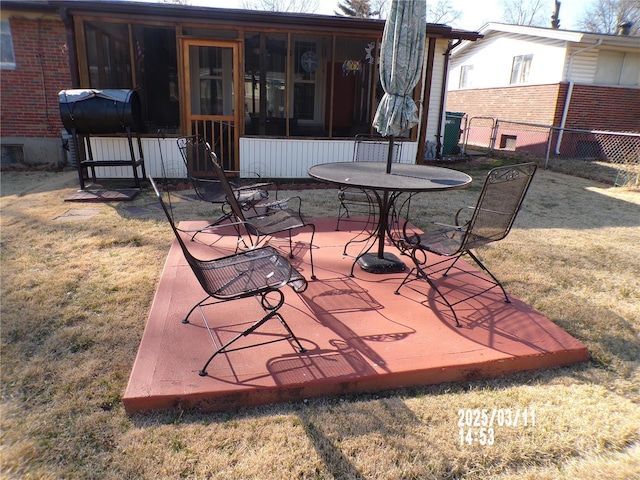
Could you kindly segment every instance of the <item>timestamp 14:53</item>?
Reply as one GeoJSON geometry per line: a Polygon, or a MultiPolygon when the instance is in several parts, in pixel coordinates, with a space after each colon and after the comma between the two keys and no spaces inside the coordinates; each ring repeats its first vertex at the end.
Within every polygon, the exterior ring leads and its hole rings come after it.
{"type": "Polygon", "coordinates": [[[459,429],[459,442],[460,446],[469,445],[475,445],[490,446],[494,444],[495,438],[495,433],[493,428],[489,427],[468,427],[459,429]]]}

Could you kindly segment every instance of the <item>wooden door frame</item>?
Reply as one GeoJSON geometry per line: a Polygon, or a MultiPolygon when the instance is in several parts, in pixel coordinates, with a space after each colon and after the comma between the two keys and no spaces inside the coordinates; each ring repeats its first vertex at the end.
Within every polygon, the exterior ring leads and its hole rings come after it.
{"type": "Polygon", "coordinates": [[[219,40],[198,38],[181,38],[180,78],[182,78],[181,101],[184,106],[181,113],[184,117],[182,121],[183,129],[186,135],[192,135],[192,120],[204,117],[192,113],[190,62],[189,50],[191,46],[232,48],[234,98],[233,117],[228,116],[227,121],[232,119],[234,127],[233,142],[235,155],[231,158],[231,165],[225,165],[225,170],[239,171],[239,141],[241,133],[244,129],[244,112],[243,105],[244,97],[243,72],[241,72],[242,62],[242,41],[219,40]]]}

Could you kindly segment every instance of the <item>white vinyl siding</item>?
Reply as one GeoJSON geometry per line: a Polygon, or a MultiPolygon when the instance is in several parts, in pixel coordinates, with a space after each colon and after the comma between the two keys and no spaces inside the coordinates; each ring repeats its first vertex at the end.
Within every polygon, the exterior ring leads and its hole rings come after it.
{"type": "Polygon", "coordinates": [[[460,88],[461,69],[462,65],[473,65],[473,86],[465,88],[488,88],[510,86],[513,58],[517,56],[532,55],[533,59],[528,75],[527,85],[557,83],[563,80],[563,71],[565,60],[565,42],[561,40],[547,39],[540,42],[532,42],[521,35],[509,34],[491,35],[470,46],[462,55],[453,57],[450,69],[449,90],[455,90],[460,88]]]}
{"type": "Polygon", "coordinates": [[[569,47],[567,53],[567,62],[563,74],[563,78],[567,81],[571,81],[576,83],[593,84],[595,72],[598,59],[598,48],[592,48],[585,50],[586,46],[583,44],[574,44],[569,47]],[[568,72],[569,67],[572,69],[568,72]]]}
{"type": "Polygon", "coordinates": [[[596,84],[612,85],[635,86],[640,85],[640,54],[634,54],[623,52],[617,52],[602,50],[599,55],[595,77],[596,84]]]}
{"type": "MultiPolygon", "coordinates": [[[[351,161],[353,157],[354,140],[331,140],[277,139],[253,137],[240,138],[240,176],[245,177],[252,177],[256,174],[263,178],[308,178],[307,171],[311,166],[322,163],[344,161],[351,161]]],[[[147,173],[153,177],[163,177],[161,158],[164,162],[167,176],[173,178],[186,178],[186,171],[174,138],[159,139],[153,138],[142,138],[142,147],[145,154],[145,165],[147,173]]],[[[129,152],[126,138],[114,137],[91,137],[91,143],[94,159],[105,160],[127,158],[129,152]]],[[[121,167],[97,167],[97,178],[133,178],[131,166],[121,167]]],[[[403,142],[401,163],[415,163],[417,151],[417,142],[403,142]]]]}

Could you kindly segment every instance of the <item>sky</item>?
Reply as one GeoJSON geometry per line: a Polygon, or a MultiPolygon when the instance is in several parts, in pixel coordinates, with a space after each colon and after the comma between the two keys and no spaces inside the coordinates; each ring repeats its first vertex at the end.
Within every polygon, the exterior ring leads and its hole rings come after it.
{"type": "MultiPolygon", "coordinates": [[[[499,0],[448,0],[454,9],[464,12],[462,18],[455,24],[450,25],[457,28],[475,31],[479,29],[487,22],[501,22],[502,10],[499,0]]],[[[583,0],[561,0],[560,16],[561,28],[570,30],[577,29],[577,22],[584,9],[591,2],[583,0]]],[[[241,8],[242,0],[190,0],[190,4],[220,8],[241,8]]],[[[314,13],[332,15],[340,0],[320,0],[319,10],[314,13]]],[[[552,12],[555,4],[554,0],[546,0],[549,4],[549,11],[552,12]]],[[[428,5],[431,0],[427,0],[428,5]]]]}

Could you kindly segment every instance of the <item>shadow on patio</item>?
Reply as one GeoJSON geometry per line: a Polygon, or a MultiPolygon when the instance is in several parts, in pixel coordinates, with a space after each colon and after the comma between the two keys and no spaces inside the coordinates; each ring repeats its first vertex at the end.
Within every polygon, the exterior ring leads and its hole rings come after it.
{"type": "MultiPolygon", "coordinates": [[[[587,360],[587,348],[539,313],[511,295],[512,303],[506,305],[501,295],[488,293],[460,306],[458,310],[463,328],[457,328],[448,310],[424,301],[424,297],[393,293],[405,274],[374,275],[357,269],[355,278],[348,277],[353,258],[342,256],[342,247],[355,233],[351,231],[334,231],[335,219],[315,219],[317,227],[314,255],[317,278],[301,296],[285,287],[286,302],[281,312],[306,349],[306,353],[297,353],[293,345],[280,342],[219,356],[210,364],[207,377],[199,377],[198,371],[211,352],[211,342],[201,322],[195,318],[190,324],[181,324],[182,318],[193,304],[202,298],[203,293],[175,242],[169,252],[123,401],[129,413],[158,409],[193,408],[204,411],[233,409],[246,406],[287,401],[299,401],[316,396],[379,390],[498,376],[511,372],[565,365],[587,360]]],[[[210,307],[215,335],[221,340],[242,330],[260,308],[253,298],[210,307]]],[[[194,242],[189,245],[212,256],[233,251],[235,236],[202,235],[201,241],[210,245],[194,242]]],[[[299,243],[293,263],[306,277],[310,275],[306,231],[293,238],[299,243]]],[[[253,335],[268,336],[282,335],[277,325],[266,324],[253,335]]],[[[286,238],[275,238],[270,244],[277,248],[287,248],[286,238]]],[[[462,285],[467,279],[448,279],[462,285]]],[[[192,222],[190,228],[202,223],[192,222]]]]}

